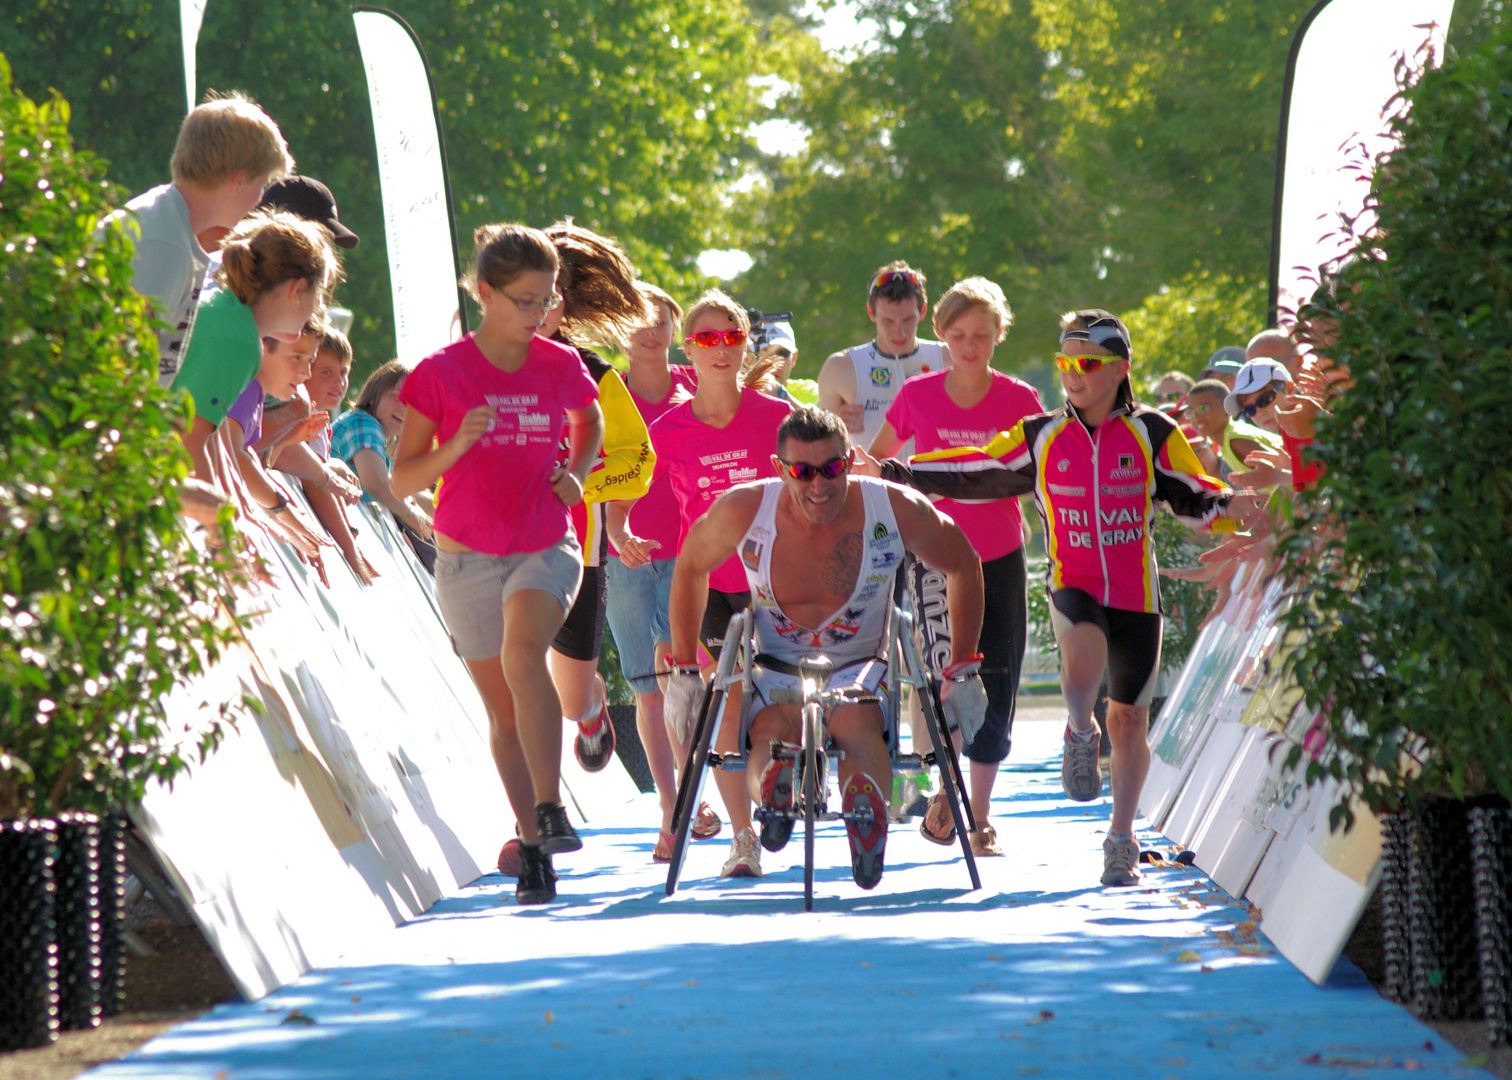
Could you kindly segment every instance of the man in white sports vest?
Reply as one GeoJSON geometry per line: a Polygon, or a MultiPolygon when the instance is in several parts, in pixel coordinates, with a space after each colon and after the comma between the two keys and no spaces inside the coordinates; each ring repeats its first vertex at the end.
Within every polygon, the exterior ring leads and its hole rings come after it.
{"type": "MultiPolygon", "coordinates": [[[[675,567],[669,609],[672,641],[664,715],[684,742],[704,693],[695,654],[712,570],[738,554],[751,588],[757,661],[747,772],[716,774],[735,837],[722,876],[760,876],[759,851],[751,820],[751,798],[777,810],[794,806],[793,761],[772,759],[772,742],[800,742],[800,707],[771,701],[774,687],[797,689],[796,667],[804,658],[824,656],[836,665],[831,687],[858,686],[883,696],[894,578],[905,550],[946,576],[946,608],[963,632],[951,638],[951,662],[943,671],[942,703],[948,723],[974,735],[984,719],[986,702],[976,649],[983,602],[980,561],[961,530],[924,498],[900,486],[849,475],[852,448],[840,417],[816,406],[802,405],[780,425],[772,463],[779,477],[738,486],[725,493],[689,531],[675,567]]],[[[844,754],[839,771],[844,811],[866,804],[872,812],[868,827],[847,822],[855,880],[864,888],[874,888],[882,873],[892,772],[881,706],[856,704],[834,708],[829,717],[830,736],[844,754]]],[[[761,845],[775,852],[786,843],[793,823],[768,820],[762,826],[761,845]]],[[[737,750],[737,724],[727,723],[714,744],[723,753],[737,750]]],[[[724,715],[739,716],[739,702],[732,699],[724,715]]]]}
{"type": "MultiPolygon", "coordinates": [[[[838,414],[845,421],[853,443],[867,450],[884,422],[886,413],[906,378],[950,366],[949,353],[941,342],[918,340],[917,329],[928,308],[925,276],[899,260],[880,268],[869,281],[867,315],[877,328],[873,341],[834,353],[826,359],[819,376],[819,405],[838,414]]],[[[900,450],[900,454],[912,453],[911,443],[900,450]]]]}

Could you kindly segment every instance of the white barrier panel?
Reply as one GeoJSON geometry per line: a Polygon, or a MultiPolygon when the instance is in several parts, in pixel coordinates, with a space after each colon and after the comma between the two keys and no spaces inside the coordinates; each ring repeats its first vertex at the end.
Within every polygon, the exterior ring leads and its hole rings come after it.
{"type": "Polygon", "coordinates": [[[1140,810],[1166,837],[1195,852],[1196,864],[1232,895],[1246,898],[1259,910],[1261,927],[1282,954],[1317,983],[1326,979],[1377,883],[1381,845],[1379,824],[1366,808],[1356,805],[1357,825],[1348,833],[1330,833],[1327,818],[1337,790],[1327,785],[1311,790],[1283,767],[1292,746],[1304,744],[1318,717],[1303,704],[1299,688],[1281,673],[1289,646],[1278,623],[1285,608],[1278,582],[1264,580],[1253,563],[1243,568],[1225,610],[1201,634],[1151,733],[1152,763],[1140,810]]]}
{"type": "MultiPolygon", "coordinates": [[[[153,787],[133,814],[245,998],[254,1000],[429,908],[442,896],[490,871],[514,823],[489,751],[487,717],[464,664],[454,653],[437,610],[432,582],[381,510],[364,506],[360,518],[362,548],[382,573],[376,584],[362,587],[333,548],[325,560],[329,589],[282,546],[264,537],[260,550],[272,558],[275,587],[238,598],[265,609],[251,619],[243,645],[168,702],[172,722],[200,726],[215,709],[238,717],[236,729],[208,761],[168,787],[153,787]]],[[[608,816],[636,794],[635,784],[617,761],[585,783],[565,738],[564,779],[578,818],[608,816]]]]}

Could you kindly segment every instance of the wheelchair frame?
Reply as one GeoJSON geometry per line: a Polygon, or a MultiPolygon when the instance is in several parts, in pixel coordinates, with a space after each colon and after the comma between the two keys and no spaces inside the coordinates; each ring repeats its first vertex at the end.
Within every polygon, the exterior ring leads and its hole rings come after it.
{"type": "MultiPolygon", "coordinates": [[[[731,620],[715,675],[708,682],[680,777],[674,812],[673,843],[665,892],[669,896],[676,892],[687,851],[691,824],[700,799],[707,770],[746,771],[747,761],[746,741],[752,719],[754,650],[752,613],[746,609],[731,620]],[[738,684],[742,689],[737,752],[725,754],[711,749],[724,720],[729,689],[738,684]]],[[[895,604],[889,623],[888,683],[893,689],[885,716],[889,753],[894,770],[940,765],[941,780],[973,890],[982,887],[967,833],[975,828],[959,760],[945,728],[934,682],[920,655],[913,633],[913,617],[895,604]],[[901,754],[901,685],[913,686],[935,751],[928,754],[901,754]]],[[[804,910],[813,910],[814,832],[819,821],[843,819],[842,813],[827,810],[829,760],[839,760],[839,751],[829,744],[826,717],[827,709],[849,701],[861,704],[878,700],[873,696],[826,693],[815,666],[800,665],[802,691],[787,698],[788,703],[802,705],[802,742],[797,754],[804,783],[796,799],[804,824],[804,910]],[[821,774],[825,777],[823,791],[817,786],[821,774]]]]}

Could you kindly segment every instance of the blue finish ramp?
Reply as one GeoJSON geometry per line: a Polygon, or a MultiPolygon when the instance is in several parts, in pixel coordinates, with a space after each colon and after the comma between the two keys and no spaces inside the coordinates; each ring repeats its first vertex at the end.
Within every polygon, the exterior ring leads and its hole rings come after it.
{"type": "Polygon", "coordinates": [[[511,881],[492,874],[333,967],[316,971],[254,1004],[228,1004],[87,1075],[94,1077],[305,1080],[506,1076],[542,1080],[563,1078],[988,1077],[1196,1078],[1218,1076],[1485,1077],[1434,1032],[1379,996],[1346,960],[1326,987],[1317,988],[1279,956],[1255,929],[1249,913],[1196,870],[1173,865],[1149,870],[1138,889],[1115,891],[1097,887],[1108,801],[1086,806],[1065,800],[1058,779],[1060,723],[1019,723],[1014,755],[999,780],[993,815],[1009,857],[980,860],[984,889],[970,893],[960,853],[924,842],[914,826],[893,826],[886,877],[873,893],[854,887],[842,830],[831,827],[817,844],[816,912],[802,913],[801,837],[779,855],[762,854],[768,876],[758,881],[718,881],[729,833],[694,846],[677,896],[663,896],[664,868],[650,864],[657,810],[649,797],[628,805],[622,827],[588,830],[585,851],[561,859],[560,902],[545,908],[517,908],[511,881]]]}

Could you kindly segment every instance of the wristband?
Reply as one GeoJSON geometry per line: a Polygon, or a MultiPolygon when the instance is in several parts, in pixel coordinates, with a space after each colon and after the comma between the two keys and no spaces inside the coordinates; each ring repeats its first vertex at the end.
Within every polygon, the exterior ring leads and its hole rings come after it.
{"type": "Polygon", "coordinates": [[[951,664],[944,668],[941,673],[942,677],[954,681],[965,681],[971,677],[958,678],[955,673],[972,664],[980,664],[984,659],[984,655],[978,652],[964,659],[951,664]]]}

